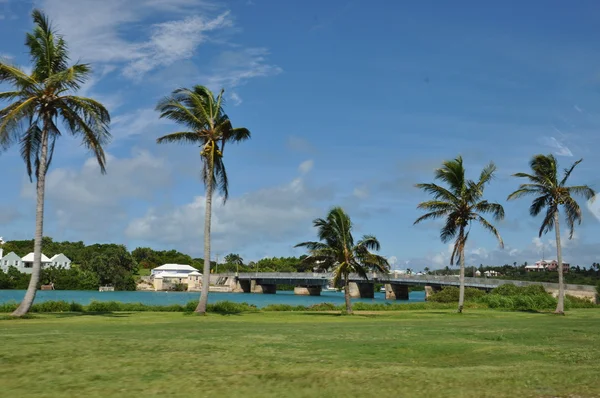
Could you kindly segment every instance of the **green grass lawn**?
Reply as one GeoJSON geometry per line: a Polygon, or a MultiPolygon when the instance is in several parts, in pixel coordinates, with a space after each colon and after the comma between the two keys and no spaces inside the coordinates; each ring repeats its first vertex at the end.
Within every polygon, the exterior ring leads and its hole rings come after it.
{"type": "Polygon", "coordinates": [[[515,313],[485,310],[471,310],[461,316],[447,310],[411,311],[343,316],[324,313],[256,313],[226,316],[213,314],[203,317],[178,313],[122,313],[95,315],[68,314],[36,315],[34,319],[0,320],[0,397],[127,397],[150,396],[173,397],[368,397],[372,396],[409,397],[600,397],[600,310],[571,310],[566,317],[534,313],[515,313]]]}

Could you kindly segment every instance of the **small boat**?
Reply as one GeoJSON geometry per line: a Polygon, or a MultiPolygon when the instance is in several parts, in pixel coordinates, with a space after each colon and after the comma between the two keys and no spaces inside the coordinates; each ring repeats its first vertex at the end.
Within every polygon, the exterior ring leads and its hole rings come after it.
{"type": "Polygon", "coordinates": [[[336,288],[329,285],[328,285],[326,286],[325,286],[324,290],[329,291],[336,291],[339,289],[336,289],[336,288]]]}
{"type": "Polygon", "coordinates": [[[112,286],[100,286],[99,288],[99,292],[101,292],[114,291],[114,287],[112,286]]]}
{"type": "Polygon", "coordinates": [[[384,286],[380,288],[380,292],[385,293],[386,291],[386,290],[384,286]]]}

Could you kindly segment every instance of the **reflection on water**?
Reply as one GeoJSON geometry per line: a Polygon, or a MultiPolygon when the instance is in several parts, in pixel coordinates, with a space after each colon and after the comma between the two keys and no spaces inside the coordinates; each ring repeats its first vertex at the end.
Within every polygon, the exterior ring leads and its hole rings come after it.
{"type": "MultiPolygon", "coordinates": [[[[86,305],[93,300],[101,301],[138,302],[149,305],[185,304],[190,301],[198,300],[199,292],[162,292],[128,291],[105,292],[89,291],[65,291],[56,290],[52,291],[37,291],[36,302],[40,302],[52,300],[63,300],[69,302],[75,302],[86,305]]],[[[327,303],[344,304],[344,296],[342,292],[325,291],[319,296],[304,296],[294,295],[292,291],[279,291],[275,294],[216,293],[210,293],[208,302],[214,302],[227,300],[235,302],[245,302],[255,305],[260,308],[270,304],[310,305],[327,302],[327,303]]],[[[424,301],[425,295],[423,291],[410,292],[409,300],[385,300],[385,294],[377,291],[374,299],[352,299],[353,302],[378,303],[393,303],[420,302],[424,301]]],[[[25,294],[25,290],[0,290],[0,303],[21,301],[25,294]]]]}

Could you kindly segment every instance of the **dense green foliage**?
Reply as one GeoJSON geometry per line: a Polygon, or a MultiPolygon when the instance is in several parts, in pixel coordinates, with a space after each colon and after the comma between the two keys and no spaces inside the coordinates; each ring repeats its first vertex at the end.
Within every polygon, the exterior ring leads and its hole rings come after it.
{"type": "MultiPolygon", "coordinates": [[[[439,291],[432,294],[426,299],[431,302],[450,303],[457,303],[459,299],[459,288],[454,286],[448,286],[443,288],[439,291]]],[[[483,291],[475,288],[471,288],[467,287],[465,290],[465,301],[471,301],[485,295],[483,291]]]]}
{"type": "MultiPolygon", "coordinates": [[[[87,246],[82,242],[54,242],[51,238],[45,237],[43,245],[45,254],[50,257],[56,254],[63,253],[72,260],[71,270],[61,269],[53,267],[42,268],[39,285],[53,283],[56,290],[96,290],[99,286],[108,285],[114,286],[116,290],[135,290],[134,274],[138,271],[138,264],[124,245],[110,244],[95,244],[87,246]]],[[[30,278],[29,274],[23,274],[11,266],[6,274],[0,270],[0,289],[26,289],[30,278]]],[[[26,240],[22,241],[8,241],[3,248],[5,253],[13,252],[22,257],[33,250],[33,240],[26,240]]]]}

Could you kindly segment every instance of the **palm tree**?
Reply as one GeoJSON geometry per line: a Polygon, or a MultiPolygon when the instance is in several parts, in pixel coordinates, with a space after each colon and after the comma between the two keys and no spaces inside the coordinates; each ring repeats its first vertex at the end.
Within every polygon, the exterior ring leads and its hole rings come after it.
{"type": "Polygon", "coordinates": [[[496,167],[493,163],[488,164],[482,171],[477,182],[466,180],[462,157],[458,156],[455,160],[445,161],[441,167],[435,171],[435,179],[445,183],[448,188],[432,183],[424,183],[415,185],[432,196],[433,200],[422,202],[417,207],[428,212],[417,219],[414,225],[426,220],[444,218],[445,222],[440,235],[442,242],[447,243],[454,239],[454,246],[449,265],[454,265],[456,258],[460,262],[460,288],[458,308],[458,313],[462,312],[464,304],[465,250],[465,245],[467,241],[472,223],[476,222],[496,236],[501,248],[503,248],[503,240],[495,227],[482,216],[490,213],[496,221],[504,218],[504,209],[499,203],[491,203],[483,199],[484,188],[492,180],[496,167]]]}
{"type": "Polygon", "coordinates": [[[369,252],[373,250],[378,251],[381,247],[379,242],[373,235],[364,235],[360,241],[355,244],[352,234],[352,223],[350,218],[341,207],[333,207],[325,219],[319,218],[313,221],[314,226],[318,229],[318,235],[320,242],[307,242],[299,243],[294,247],[306,247],[310,254],[302,260],[303,263],[312,265],[322,270],[333,270],[334,276],[333,283],[334,287],[343,279],[346,308],[346,314],[352,314],[349,286],[349,273],[356,273],[367,280],[367,270],[377,270],[383,272],[389,272],[389,262],[383,257],[369,252]]]}
{"type": "Polygon", "coordinates": [[[570,234],[569,239],[573,238],[575,222],[581,224],[582,216],[579,204],[573,199],[572,195],[578,195],[588,200],[594,198],[595,192],[588,185],[566,186],[567,181],[574,169],[583,159],[576,161],[569,169],[565,169],[561,179],[559,179],[558,165],[556,159],[553,155],[534,155],[529,164],[533,174],[523,173],[515,173],[514,177],[525,178],[530,182],[519,185],[518,189],[508,196],[508,201],[529,195],[535,196],[528,212],[534,217],[545,211],[544,218],[539,233],[539,237],[553,229],[555,230],[557,254],[559,283],[559,291],[557,307],[555,313],[564,315],[564,293],[562,255],[559,219],[559,206],[563,208],[570,234]]]}
{"type": "Polygon", "coordinates": [[[89,77],[91,73],[90,65],[78,63],[70,66],[67,45],[63,38],[57,34],[44,14],[38,10],[33,10],[32,15],[35,26],[32,33],[26,34],[26,42],[32,63],[32,70],[30,74],[15,66],[0,62],[0,83],[12,84],[12,91],[0,92],[0,99],[11,103],[0,111],[0,149],[5,150],[17,142],[20,146],[21,155],[25,162],[30,180],[35,176],[37,183],[36,223],[34,241],[34,260],[30,282],[24,299],[12,315],[21,316],[27,313],[34,301],[40,276],[42,247],[44,206],[45,178],[52,159],[56,141],[61,135],[61,126],[72,135],[81,138],[83,144],[95,155],[102,173],[106,173],[103,146],[109,142],[111,137],[108,128],[110,121],[109,113],[101,103],[89,98],[73,95],[89,77]]]}
{"type": "Polygon", "coordinates": [[[156,108],[160,113],[160,117],[169,119],[185,126],[186,131],[172,133],[156,139],[158,144],[171,143],[194,144],[201,148],[200,155],[202,163],[202,177],[206,192],[205,220],[204,225],[204,264],[202,288],[199,303],[195,311],[199,314],[205,314],[210,280],[210,242],[212,197],[216,188],[222,195],[224,204],[228,197],[228,180],[223,158],[225,143],[239,142],[249,139],[251,134],[247,128],[233,128],[230,120],[223,108],[224,103],[223,90],[216,96],[207,88],[198,84],[191,89],[181,88],[176,90],[159,102],[156,108]]]}
{"type": "Polygon", "coordinates": [[[231,253],[227,255],[224,258],[227,264],[231,264],[236,265],[236,272],[239,273],[239,266],[244,264],[243,263],[243,258],[238,254],[231,253]]]}

